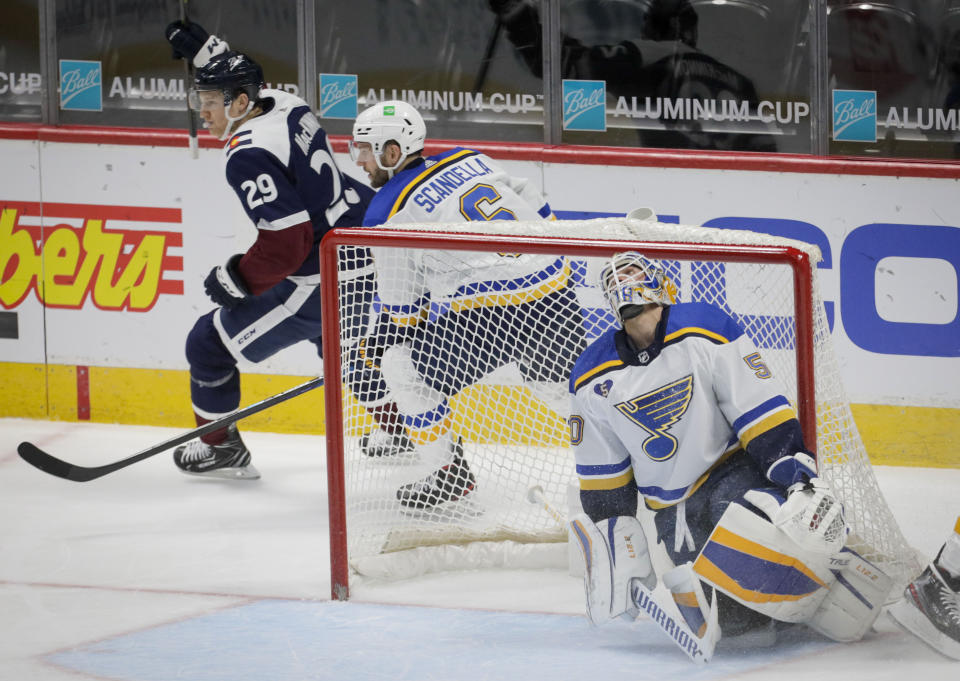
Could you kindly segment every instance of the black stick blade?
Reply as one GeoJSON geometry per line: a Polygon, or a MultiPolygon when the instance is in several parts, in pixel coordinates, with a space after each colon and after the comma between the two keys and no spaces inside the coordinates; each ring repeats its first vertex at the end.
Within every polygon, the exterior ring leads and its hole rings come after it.
{"type": "Polygon", "coordinates": [[[84,482],[99,477],[97,469],[73,465],[57,458],[40,449],[31,443],[23,442],[18,447],[18,452],[23,460],[42,471],[60,478],[80,482],[84,482]]]}

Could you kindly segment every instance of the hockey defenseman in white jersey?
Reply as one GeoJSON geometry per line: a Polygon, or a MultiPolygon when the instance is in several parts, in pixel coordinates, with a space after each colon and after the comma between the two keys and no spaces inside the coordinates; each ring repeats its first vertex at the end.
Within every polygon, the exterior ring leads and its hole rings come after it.
{"type": "MultiPolygon", "coordinates": [[[[500,367],[516,361],[526,383],[534,389],[553,384],[561,395],[571,366],[584,345],[583,326],[566,258],[546,255],[505,253],[473,253],[371,248],[382,310],[378,327],[364,345],[361,370],[352,372],[348,380],[355,395],[376,417],[381,427],[361,443],[367,455],[380,456],[416,448],[422,460],[437,461],[436,473],[401,488],[397,497],[403,506],[420,509],[459,499],[471,491],[476,481],[464,458],[460,438],[453,433],[448,398],[500,367]]],[[[403,101],[385,101],[360,113],[353,127],[352,155],[379,190],[369,205],[362,224],[369,226],[411,223],[553,219],[552,213],[543,196],[526,179],[511,177],[487,154],[459,147],[431,156],[422,156],[427,129],[419,112],[403,101]]]]}
{"type": "Polygon", "coordinates": [[[601,286],[620,324],[593,342],[578,359],[570,378],[571,406],[570,427],[583,510],[571,523],[586,558],[587,612],[594,623],[646,610],[695,661],[709,659],[721,630],[728,636],[762,628],[765,636],[776,634],[771,620],[805,624],[837,640],[857,640],[870,628],[893,585],[890,578],[845,546],[846,532],[843,509],[806,448],[794,409],[757,347],[728,314],[706,303],[676,303],[676,288],[658,264],[633,251],[615,255],[601,273],[601,286]],[[671,611],[674,605],[658,603],[652,591],[660,578],[670,591],[685,622],[666,627],[658,613],[671,611]],[[676,567],[657,576],[647,550],[648,542],[661,541],[676,567]],[[639,497],[653,513],[657,537],[646,537],[637,516],[639,497]]]}

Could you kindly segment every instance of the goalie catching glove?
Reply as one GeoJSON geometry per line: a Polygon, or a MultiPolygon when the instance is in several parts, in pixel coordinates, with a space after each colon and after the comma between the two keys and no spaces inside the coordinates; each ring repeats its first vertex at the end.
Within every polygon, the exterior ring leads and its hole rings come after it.
{"type": "Polygon", "coordinates": [[[775,526],[784,531],[792,540],[805,549],[828,555],[836,554],[842,549],[846,541],[847,529],[842,503],[836,498],[831,487],[827,481],[817,476],[815,460],[805,453],[798,453],[792,456],[782,457],[773,463],[767,471],[768,479],[786,489],[784,496],[768,490],[750,490],[744,495],[744,499],[765,514],[775,526]]]}
{"type": "Polygon", "coordinates": [[[196,23],[188,23],[178,20],[171,23],[166,27],[165,34],[166,38],[173,48],[173,58],[184,58],[190,60],[196,68],[201,68],[213,57],[229,50],[228,43],[214,35],[210,35],[203,27],[196,23]]]}
{"type": "Polygon", "coordinates": [[[235,254],[223,265],[213,268],[204,281],[204,289],[213,302],[225,308],[233,308],[245,298],[251,294],[239,271],[238,266],[243,254],[235,254]]]}

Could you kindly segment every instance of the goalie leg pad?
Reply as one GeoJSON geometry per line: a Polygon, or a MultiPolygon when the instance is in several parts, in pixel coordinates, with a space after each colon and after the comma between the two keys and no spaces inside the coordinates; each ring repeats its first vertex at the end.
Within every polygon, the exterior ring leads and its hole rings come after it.
{"type": "Polygon", "coordinates": [[[694,562],[694,571],[705,581],[748,608],[772,618],[788,622],[806,622],[821,604],[835,578],[830,569],[829,557],[817,552],[804,549],[771,523],[736,503],[731,502],[694,562]]]}
{"type": "Polygon", "coordinates": [[[595,524],[586,514],[579,514],[571,520],[571,528],[583,555],[584,563],[584,582],[588,618],[597,626],[625,613],[631,620],[636,617],[637,611],[630,593],[631,580],[637,579],[652,589],[656,581],[642,526],[635,516],[623,516],[606,519],[595,524]]]}
{"type": "Polygon", "coordinates": [[[816,631],[836,641],[846,642],[859,640],[869,629],[876,619],[893,587],[893,580],[876,566],[847,548],[831,559],[831,569],[836,578],[819,607],[806,624],[816,631]]]}

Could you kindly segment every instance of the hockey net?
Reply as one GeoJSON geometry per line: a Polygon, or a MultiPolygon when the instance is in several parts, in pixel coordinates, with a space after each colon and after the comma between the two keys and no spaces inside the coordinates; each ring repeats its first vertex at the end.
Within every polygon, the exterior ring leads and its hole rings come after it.
{"type": "MultiPolygon", "coordinates": [[[[338,230],[323,240],[324,282],[334,273],[356,269],[357,246],[407,250],[413,261],[440,271],[442,285],[431,290],[431,317],[451,313],[449,296],[465,282],[476,282],[477,262],[526,254],[564,263],[576,296],[565,316],[578,320],[587,344],[615,323],[596,282],[605,258],[620,250],[637,250],[660,261],[679,288],[679,302],[705,301],[731,313],[757,345],[798,411],[808,443],[814,440],[821,474],[829,480],[844,503],[853,546],[903,584],[919,571],[919,564],[883,498],[845,396],[815,271],[820,251],[810,244],[753,232],[614,218],[584,221],[520,222],[505,221],[403,225],[387,230],[338,230]]],[[[497,566],[565,565],[567,533],[564,520],[576,480],[567,431],[568,389],[565,381],[540,380],[531,369],[551,358],[534,356],[526,345],[520,361],[508,363],[451,396],[452,430],[462,439],[464,456],[476,479],[476,488],[465,498],[414,512],[399,505],[396,490],[433,472],[437,462],[420,460],[416,454],[371,458],[361,451],[360,438],[376,426],[343,382],[353,367],[350,348],[368,331],[369,316],[352,314],[340,295],[325,300],[325,360],[333,597],[346,598],[348,573],[386,579],[404,578],[435,570],[497,566]],[[531,500],[530,489],[539,486],[548,505],[531,500]]],[[[505,345],[551,333],[557,320],[513,319],[495,334],[505,345]]],[[[439,360],[450,348],[435,348],[439,360]]]]}

